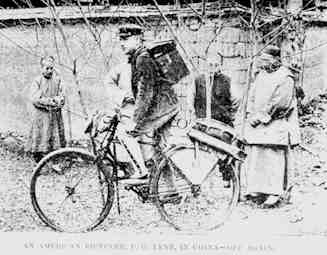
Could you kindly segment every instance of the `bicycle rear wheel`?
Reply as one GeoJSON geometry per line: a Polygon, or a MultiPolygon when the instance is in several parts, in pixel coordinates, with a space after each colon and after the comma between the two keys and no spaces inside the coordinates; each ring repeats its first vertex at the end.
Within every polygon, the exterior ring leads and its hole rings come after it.
{"type": "Polygon", "coordinates": [[[218,159],[216,154],[210,153],[200,148],[197,151],[194,146],[185,146],[176,147],[167,155],[168,159],[163,160],[159,166],[159,170],[155,175],[151,187],[152,194],[155,203],[163,219],[173,226],[176,230],[193,231],[200,231],[211,230],[223,225],[230,215],[237,203],[239,192],[239,181],[232,166],[229,170],[230,187],[224,187],[223,175],[219,168],[218,159]]]}
{"type": "Polygon", "coordinates": [[[112,182],[108,179],[104,170],[96,165],[94,155],[80,149],[66,148],[51,153],[44,158],[37,166],[33,174],[30,188],[30,192],[33,208],[44,223],[55,230],[63,232],[83,232],[92,230],[102,222],[109,213],[113,203],[114,195],[114,190],[112,182]]]}

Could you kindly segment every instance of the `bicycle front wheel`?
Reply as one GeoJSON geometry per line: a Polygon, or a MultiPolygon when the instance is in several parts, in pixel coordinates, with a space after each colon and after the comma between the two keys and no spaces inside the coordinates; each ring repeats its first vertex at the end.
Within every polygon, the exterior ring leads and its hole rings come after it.
{"type": "Polygon", "coordinates": [[[173,226],[176,230],[193,231],[203,231],[215,229],[223,225],[230,215],[234,207],[237,203],[239,192],[239,182],[234,168],[230,165],[228,176],[230,185],[227,186],[223,176],[227,172],[222,170],[218,160],[217,154],[208,152],[202,148],[197,149],[193,146],[182,146],[174,148],[161,163],[159,167],[159,171],[155,174],[152,185],[152,194],[155,203],[163,219],[173,226]]]}
{"type": "Polygon", "coordinates": [[[86,151],[75,148],[65,148],[51,153],[41,160],[34,171],[31,182],[30,193],[33,207],[37,214],[44,223],[55,230],[63,232],[83,232],[92,230],[102,222],[108,214],[112,206],[114,197],[114,190],[112,182],[108,179],[104,170],[95,164],[95,157],[86,151]]]}

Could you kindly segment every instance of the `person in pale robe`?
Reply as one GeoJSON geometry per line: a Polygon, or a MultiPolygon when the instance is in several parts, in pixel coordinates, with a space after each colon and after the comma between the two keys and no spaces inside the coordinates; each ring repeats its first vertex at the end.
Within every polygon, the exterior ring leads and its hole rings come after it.
{"type": "Polygon", "coordinates": [[[54,68],[54,57],[46,57],[41,59],[41,75],[35,78],[31,86],[29,98],[32,105],[32,122],[29,136],[27,144],[27,151],[31,152],[36,162],[39,162],[47,153],[66,146],[64,124],[62,114],[62,108],[65,102],[65,98],[61,84],[61,80],[54,68]]]}
{"type": "Polygon", "coordinates": [[[280,49],[275,46],[268,46],[263,51],[258,60],[257,66],[259,71],[250,89],[245,120],[244,137],[248,144],[248,153],[245,165],[246,197],[249,199],[258,203],[263,203],[263,207],[270,208],[275,207],[279,202],[281,196],[287,187],[288,153],[291,146],[299,144],[300,140],[300,136],[295,88],[293,75],[290,69],[280,64],[280,49]]]}

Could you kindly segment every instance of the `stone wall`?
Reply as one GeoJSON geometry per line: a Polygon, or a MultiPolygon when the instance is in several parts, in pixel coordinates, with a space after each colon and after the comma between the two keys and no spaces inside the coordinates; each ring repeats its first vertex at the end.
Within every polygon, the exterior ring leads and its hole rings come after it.
{"type": "Polygon", "coordinates": [[[305,56],[304,74],[303,87],[305,91],[306,95],[305,101],[308,101],[320,94],[327,92],[327,35],[327,27],[309,27],[306,32],[306,37],[304,49],[305,51],[304,58],[305,56]]]}
{"type": "MultiPolygon", "coordinates": [[[[50,25],[46,26],[41,29],[37,26],[27,26],[23,25],[14,27],[1,29],[0,33],[0,105],[0,132],[12,130],[27,136],[30,124],[29,108],[31,104],[28,100],[29,87],[35,76],[39,74],[39,65],[40,55],[51,54],[55,56],[58,62],[57,68],[61,75],[68,99],[69,109],[67,104],[64,110],[66,128],[68,124],[68,110],[71,111],[73,138],[82,138],[85,121],[81,116],[82,112],[77,90],[71,70],[73,66],[59,32],[50,25]]],[[[77,70],[80,83],[79,88],[88,108],[88,112],[91,113],[98,109],[102,110],[111,106],[111,93],[102,82],[107,71],[125,58],[121,51],[117,38],[117,25],[97,24],[96,29],[101,32],[101,47],[105,57],[104,57],[94,39],[83,24],[64,25],[64,31],[67,36],[71,54],[77,61],[77,70]],[[105,66],[105,58],[110,64],[105,66]]],[[[175,28],[186,50],[191,57],[199,56],[203,58],[205,54],[216,57],[218,52],[224,56],[223,71],[231,77],[235,88],[238,92],[245,81],[244,72],[246,68],[246,63],[243,58],[247,56],[247,34],[239,28],[238,19],[225,21],[213,20],[201,26],[198,31],[191,31],[186,22],[174,23],[175,28]],[[217,32],[221,25],[223,26],[218,35],[217,32]]],[[[192,76],[185,79],[175,87],[181,102],[181,118],[188,118],[186,110],[190,107],[188,96],[192,83],[192,76]]],[[[153,30],[146,31],[146,40],[163,39],[169,39],[171,36],[166,26],[162,25],[153,30]]],[[[195,61],[200,71],[206,71],[205,60],[195,61]]]]}

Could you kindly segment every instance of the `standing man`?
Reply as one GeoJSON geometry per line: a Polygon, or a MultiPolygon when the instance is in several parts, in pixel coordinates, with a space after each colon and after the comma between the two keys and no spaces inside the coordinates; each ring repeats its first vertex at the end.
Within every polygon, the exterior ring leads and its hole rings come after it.
{"type": "Polygon", "coordinates": [[[300,142],[299,125],[297,115],[297,107],[293,75],[288,68],[281,66],[280,49],[275,46],[267,46],[258,59],[257,66],[259,71],[250,90],[246,115],[244,135],[249,145],[249,149],[247,159],[245,166],[247,188],[246,197],[251,200],[256,201],[264,201],[264,207],[271,208],[277,204],[287,185],[287,154],[290,145],[295,145],[300,142]]]}
{"type": "Polygon", "coordinates": [[[125,25],[119,28],[119,36],[122,49],[128,57],[131,68],[131,90],[133,98],[135,101],[135,109],[132,118],[135,124],[130,130],[140,134],[140,145],[145,164],[148,169],[152,169],[154,165],[153,155],[155,154],[153,145],[156,131],[165,132],[169,126],[169,124],[178,112],[178,99],[170,83],[163,78],[158,70],[158,65],[150,55],[143,43],[143,28],[136,25],[125,25]]]}
{"type": "Polygon", "coordinates": [[[62,107],[64,106],[65,100],[61,84],[61,80],[58,74],[55,70],[55,62],[54,57],[50,56],[41,59],[40,63],[41,65],[41,75],[34,80],[31,87],[30,95],[30,99],[33,105],[32,114],[32,124],[26,150],[32,152],[35,161],[38,162],[48,153],[58,148],[65,147],[66,143],[64,131],[64,125],[62,115],[62,107]]]}
{"type": "MultiPolygon", "coordinates": [[[[210,59],[208,60],[211,70],[214,70],[210,77],[212,85],[211,90],[208,96],[212,97],[211,98],[211,118],[222,122],[231,126],[233,126],[233,117],[234,113],[233,108],[231,94],[231,79],[226,75],[221,72],[221,63],[216,59],[210,59]]],[[[206,79],[205,74],[201,74],[201,75],[195,78],[195,87],[194,104],[193,102],[196,118],[204,118],[207,116],[206,109],[206,102],[207,94],[206,79]]]]}
{"type": "MultiPolygon", "coordinates": [[[[232,98],[231,91],[231,79],[226,75],[221,72],[222,60],[218,61],[218,55],[216,59],[210,58],[208,61],[209,65],[209,69],[214,71],[210,73],[209,82],[211,82],[211,89],[207,95],[206,77],[204,73],[195,78],[195,89],[194,102],[193,104],[196,118],[203,118],[207,117],[207,96],[211,96],[211,118],[222,122],[230,126],[233,126],[233,123],[235,111],[232,98]]],[[[230,172],[229,166],[223,160],[220,164],[220,170],[222,173],[224,185],[226,188],[230,187],[230,172]]]]}

